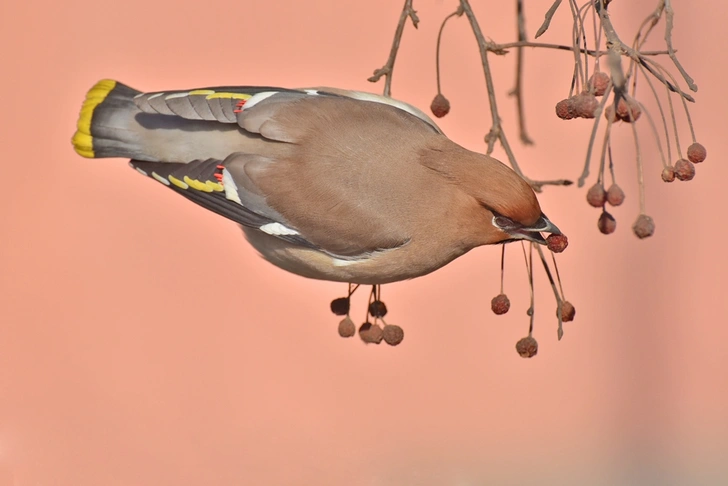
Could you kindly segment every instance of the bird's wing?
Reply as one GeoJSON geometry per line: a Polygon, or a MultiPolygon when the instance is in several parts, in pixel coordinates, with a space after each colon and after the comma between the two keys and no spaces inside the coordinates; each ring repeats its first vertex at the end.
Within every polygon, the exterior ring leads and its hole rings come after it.
{"type": "Polygon", "coordinates": [[[253,228],[299,246],[318,249],[314,244],[309,241],[287,222],[284,217],[267,205],[264,198],[249,187],[245,187],[239,176],[236,181],[232,173],[244,173],[246,164],[251,164],[268,161],[259,156],[246,154],[233,154],[223,160],[215,159],[197,160],[186,163],[155,162],[131,160],[130,165],[142,174],[154,179],[195,203],[209,210],[246,227],[253,228]]]}

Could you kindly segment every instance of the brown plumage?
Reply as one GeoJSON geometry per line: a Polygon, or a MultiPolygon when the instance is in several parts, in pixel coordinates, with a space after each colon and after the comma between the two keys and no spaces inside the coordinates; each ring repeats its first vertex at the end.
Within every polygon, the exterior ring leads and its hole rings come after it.
{"type": "Polygon", "coordinates": [[[448,139],[424,113],[406,104],[374,95],[335,89],[287,90],[276,88],[210,88],[202,90],[142,94],[114,81],[102,81],[89,93],[73,141],[77,151],[86,157],[130,157],[132,166],[197,203],[241,224],[250,243],[270,262],[290,272],[312,278],[367,284],[379,284],[416,277],[432,272],[475,247],[519,238],[545,243],[540,232],[559,232],[543,215],[532,188],[512,170],[491,157],[466,150],[448,139]]]}

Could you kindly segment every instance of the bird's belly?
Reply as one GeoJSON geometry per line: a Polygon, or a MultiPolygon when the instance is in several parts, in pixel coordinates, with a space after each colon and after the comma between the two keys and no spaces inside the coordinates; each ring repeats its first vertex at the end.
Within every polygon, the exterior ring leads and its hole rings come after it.
{"type": "Polygon", "coordinates": [[[408,252],[400,248],[378,252],[370,257],[353,260],[342,260],[312,249],[291,244],[285,241],[254,229],[242,227],[248,241],[267,261],[286,271],[309,278],[339,282],[346,282],[370,285],[383,284],[410,279],[427,274],[441,267],[459,255],[455,255],[444,261],[413,261],[407,257],[408,252]]]}

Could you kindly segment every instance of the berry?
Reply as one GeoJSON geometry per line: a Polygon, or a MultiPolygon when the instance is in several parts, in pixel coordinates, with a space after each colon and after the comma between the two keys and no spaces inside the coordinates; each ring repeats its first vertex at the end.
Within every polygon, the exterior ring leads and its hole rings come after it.
{"type": "Polygon", "coordinates": [[[620,119],[617,115],[616,113],[613,105],[608,105],[604,111],[605,118],[612,123],[616,123],[616,122],[620,121],[620,119]]]}
{"type": "Polygon", "coordinates": [[[344,338],[352,337],[356,332],[356,327],[354,323],[348,316],[339,323],[338,330],[339,335],[344,338]]]}
{"type": "MultiPolygon", "coordinates": [[[[563,301],[561,307],[561,318],[562,322],[570,322],[574,320],[575,314],[575,308],[571,303],[567,301],[563,301]]],[[[557,309],[557,318],[558,316],[558,307],[557,309]]]]}
{"type": "Polygon", "coordinates": [[[396,325],[388,325],[390,324],[384,326],[383,331],[383,338],[386,343],[392,346],[396,346],[401,343],[404,337],[404,333],[401,327],[396,325]]]}
{"type": "Polygon", "coordinates": [[[675,179],[675,171],[673,167],[672,166],[668,166],[664,168],[662,172],[661,177],[664,182],[673,182],[675,179]]]}
{"type": "Polygon", "coordinates": [[[561,119],[567,120],[572,119],[576,117],[576,107],[572,97],[568,99],[564,99],[557,103],[555,108],[557,116],[561,119]]]}
{"type": "Polygon", "coordinates": [[[612,206],[618,206],[622,204],[625,198],[625,195],[622,189],[616,184],[612,184],[607,191],[606,198],[607,202],[612,206]]]}
{"type": "Polygon", "coordinates": [[[342,297],[333,300],[330,305],[331,310],[334,314],[339,316],[348,314],[350,309],[350,299],[347,297],[342,297]]]}
{"type": "Polygon", "coordinates": [[[586,197],[589,204],[594,207],[599,208],[603,207],[606,201],[606,193],[602,184],[598,182],[591,187],[589,189],[586,197]]]}
{"type": "Polygon", "coordinates": [[[593,91],[595,96],[603,96],[605,93],[610,80],[609,75],[603,72],[596,72],[589,78],[588,84],[590,91],[593,91]]]}
{"type": "Polygon", "coordinates": [[[638,238],[643,239],[651,236],[654,234],[655,226],[652,218],[644,214],[640,214],[635,222],[632,227],[633,231],[638,238]]]}
{"type": "Polygon", "coordinates": [[[686,159],[679,159],[675,164],[675,176],[681,181],[689,181],[693,179],[695,175],[695,167],[693,163],[686,159]]]}
{"type": "Polygon", "coordinates": [[[536,340],[531,336],[527,336],[519,340],[516,345],[516,349],[520,356],[526,358],[530,358],[536,355],[538,351],[538,344],[536,340]]]}
{"type": "Polygon", "coordinates": [[[556,253],[560,253],[564,251],[568,245],[568,239],[566,235],[560,234],[552,234],[547,237],[547,245],[550,251],[556,253]]]}
{"type": "Polygon", "coordinates": [[[369,304],[369,314],[373,317],[378,318],[382,318],[386,316],[387,312],[387,308],[383,301],[376,300],[369,304]]]}
{"type": "Polygon", "coordinates": [[[587,93],[583,93],[573,97],[573,102],[576,115],[578,117],[590,119],[595,117],[595,112],[600,104],[594,95],[587,93]]]}
{"type": "Polygon", "coordinates": [[[606,235],[613,233],[616,229],[616,221],[612,215],[605,211],[600,215],[598,222],[598,227],[600,232],[606,235]]]}
{"type": "Polygon", "coordinates": [[[430,107],[432,112],[436,117],[441,118],[448,114],[450,110],[450,104],[448,100],[440,93],[438,93],[433,100],[430,107]]]}
{"type": "Polygon", "coordinates": [[[506,294],[500,294],[492,299],[491,304],[491,308],[493,312],[497,315],[501,315],[507,313],[510,307],[510,302],[506,294]]]}
{"type": "Polygon", "coordinates": [[[633,99],[627,98],[625,102],[625,97],[622,97],[617,105],[616,114],[621,120],[626,122],[637,121],[641,114],[641,110],[638,103],[633,99]],[[632,119],[630,119],[630,113],[631,111],[632,119]]]}
{"type": "Polygon", "coordinates": [[[365,322],[360,326],[359,331],[359,335],[362,340],[366,343],[371,343],[378,344],[382,341],[383,337],[383,331],[381,327],[376,324],[372,324],[369,322],[365,322]]]}
{"type": "Polygon", "coordinates": [[[688,160],[693,163],[700,163],[704,161],[707,155],[707,152],[705,148],[702,144],[695,142],[688,147],[687,154],[688,160]]]}

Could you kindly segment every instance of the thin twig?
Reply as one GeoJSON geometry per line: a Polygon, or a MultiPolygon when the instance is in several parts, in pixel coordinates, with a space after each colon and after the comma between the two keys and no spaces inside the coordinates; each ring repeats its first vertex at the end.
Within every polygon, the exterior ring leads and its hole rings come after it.
{"type": "Polygon", "coordinates": [[[613,90],[613,85],[611,79],[602,98],[602,99],[595,113],[595,119],[589,141],[585,163],[585,166],[581,175],[577,183],[578,187],[582,187],[584,184],[586,179],[589,175],[589,170],[592,152],[595,141],[599,123],[599,121],[603,112],[608,99],[613,90]]]}
{"type": "Polygon", "coordinates": [[[544,256],[543,251],[540,245],[533,245],[531,246],[536,246],[536,248],[543,264],[546,273],[553,290],[557,303],[557,310],[558,324],[557,335],[559,340],[561,340],[563,336],[562,315],[561,317],[562,303],[562,297],[560,296],[553,277],[551,273],[547,262],[544,256]]]}
{"type": "Polygon", "coordinates": [[[581,61],[580,52],[581,47],[580,32],[583,28],[580,21],[580,17],[578,11],[578,6],[576,6],[575,0],[569,0],[569,4],[572,14],[573,19],[572,36],[572,41],[574,56],[574,75],[576,83],[576,89],[579,93],[579,85],[586,85],[586,80],[585,75],[581,61]]]}
{"type": "MultiPolygon", "coordinates": [[[[575,47],[565,45],[533,42],[529,41],[517,41],[519,42],[502,43],[504,44],[488,42],[488,50],[495,53],[497,55],[503,55],[508,53],[507,49],[522,47],[543,48],[568,51],[573,52],[575,47]]],[[[659,50],[657,51],[640,51],[639,54],[643,56],[653,56],[668,55],[668,50],[659,50]]],[[[604,54],[599,50],[579,48],[579,52],[584,53],[595,58],[604,54]]]]}
{"type": "Polygon", "coordinates": [[[639,196],[640,214],[645,214],[646,207],[645,202],[645,193],[644,174],[642,158],[637,130],[635,124],[635,120],[633,117],[633,113],[631,108],[627,108],[627,112],[629,116],[630,124],[632,129],[636,150],[637,173],[639,196]]]}
{"type": "Polygon", "coordinates": [[[672,91],[679,94],[689,101],[694,102],[694,98],[684,92],[677,86],[672,84],[659,73],[652,68],[648,63],[656,64],[654,60],[647,59],[639,53],[622,42],[616,32],[608,14],[606,6],[608,2],[605,0],[597,0],[594,4],[596,9],[599,14],[603,30],[607,39],[607,43],[609,51],[620,55],[624,55],[641,64],[653,75],[672,91]]]}
{"type": "Polygon", "coordinates": [[[607,151],[609,162],[609,167],[612,183],[612,184],[616,184],[615,172],[614,171],[614,166],[611,147],[611,140],[609,140],[608,143],[607,151]]]}
{"type": "Polygon", "coordinates": [[[612,124],[613,123],[611,118],[608,118],[604,136],[600,160],[600,164],[597,182],[603,184],[604,173],[606,158],[607,149],[610,145],[610,139],[612,124]]]}
{"type": "Polygon", "coordinates": [[[392,76],[395,62],[407,18],[410,18],[414,27],[418,27],[419,20],[412,6],[414,0],[405,0],[404,6],[398,23],[389,57],[385,65],[381,68],[375,70],[372,76],[368,78],[368,82],[377,82],[383,76],[385,76],[385,83],[383,91],[383,96],[391,97],[391,90],[392,76]]]}
{"type": "MultiPolygon", "coordinates": [[[[523,47],[518,47],[517,52],[515,88],[508,94],[516,98],[520,139],[524,145],[531,145],[535,142],[528,135],[525,122],[525,112],[523,97],[523,64],[524,58],[523,51],[523,47]]],[[[517,23],[518,41],[526,41],[525,20],[523,10],[523,0],[516,0],[517,10],[517,23]]]]}
{"type": "MultiPolygon", "coordinates": [[[[655,133],[655,136],[658,142],[658,146],[661,156],[663,164],[663,167],[667,167],[672,159],[671,152],[670,136],[664,111],[657,92],[650,78],[643,71],[643,74],[655,98],[661,117],[666,138],[667,156],[667,162],[666,162],[664,153],[662,149],[658,131],[657,130],[648,111],[642,108],[642,111],[646,113],[655,133]]],[[[640,69],[644,70],[644,69],[640,64],[640,69]]]]}
{"type": "MultiPolygon", "coordinates": [[[[659,21],[664,11],[664,0],[660,0],[656,8],[641,24],[633,41],[632,48],[639,51],[646,42],[650,34],[659,21]]],[[[633,59],[630,65],[630,73],[634,75],[632,83],[633,83],[632,97],[636,97],[636,89],[638,77],[640,72],[637,68],[640,64],[633,59]]]]}
{"type": "MultiPolygon", "coordinates": [[[[468,0],[460,0],[460,4],[463,9],[470,24],[477,41],[484,73],[490,108],[492,121],[492,126],[486,138],[486,142],[488,146],[486,154],[491,154],[494,148],[495,143],[501,130],[496,98],[489,63],[487,56],[488,50],[487,46],[488,44],[482,32],[475,16],[471,8],[468,0]]],[[[510,162],[516,172],[523,177],[524,176],[518,165],[512,152],[506,150],[510,162]]]]}
{"type": "Polygon", "coordinates": [[[455,16],[460,16],[464,13],[460,7],[456,11],[450,14],[443,20],[438,33],[436,48],[436,71],[437,93],[441,95],[440,63],[440,50],[442,34],[446,24],[449,19],[455,16]]]}
{"type": "Polygon", "coordinates": [[[501,266],[501,277],[500,294],[504,294],[504,275],[505,253],[505,249],[506,245],[504,244],[502,245],[501,266]]]}
{"type": "Polygon", "coordinates": [[[530,306],[526,313],[530,317],[529,328],[529,336],[531,336],[533,331],[535,314],[535,300],[533,280],[533,272],[532,257],[533,243],[529,243],[529,256],[527,256],[523,240],[521,243],[528,275],[530,292],[530,306]]]}
{"type": "Polygon", "coordinates": [[[661,74],[656,69],[665,71],[657,62],[651,59],[641,58],[638,60],[645,69],[662,83],[671,91],[678,94],[688,101],[695,102],[695,99],[690,95],[682,91],[677,84],[674,84],[669,81],[661,74]],[[655,66],[655,68],[652,67],[651,64],[655,66]]]}
{"type": "Polygon", "coordinates": [[[669,55],[676,67],[683,77],[687,85],[692,91],[697,92],[698,88],[694,81],[687,73],[678,60],[672,45],[672,36],[674,12],[671,4],[671,0],[665,0],[665,12],[666,20],[665,39],[669,53],[669,55]]]}
{"type": "Polygon", "coordinates": [[[554,15],[556,11],[560,5],[562,0],[555,0],[555,1],[546,13],[544,21],[540,28],[536,31],[535,38],[539,37],[546,32],[554,15]]]}
{"type": "MultiPolygon", "coordinates": [[[[667,165],[664,152],[662,148],[661,141],[657,128],[652,117],[649,112],[643,104],[638,102],[639,105],[642,112],[646,115],[656,141],[658,150],[659,151],[663,167],[663,169],[667,167],[667,165]]],[[[664,115],[663,118],[664,121],[664,115]]]]}

